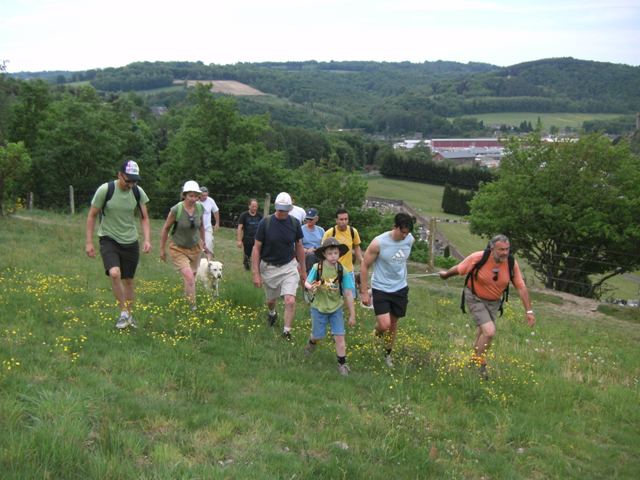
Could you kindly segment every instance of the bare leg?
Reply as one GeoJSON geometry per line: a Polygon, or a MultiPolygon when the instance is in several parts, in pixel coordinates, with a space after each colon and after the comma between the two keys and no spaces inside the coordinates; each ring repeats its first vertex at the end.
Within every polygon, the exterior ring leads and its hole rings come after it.
{"type": "Polygon", "coordinates": [[[285,329],[291,329],[293,321],[295,314],[295,295],[284,295],[284,325],[285,329]]]}

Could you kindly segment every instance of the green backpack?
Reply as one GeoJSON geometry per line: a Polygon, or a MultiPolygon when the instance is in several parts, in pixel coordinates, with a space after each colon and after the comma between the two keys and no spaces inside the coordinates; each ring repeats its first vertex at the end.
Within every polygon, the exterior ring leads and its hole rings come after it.
{"type": "MultiPolygon", "coordinates": [[[[172,236],[177,228],[178,222],[182,215],[184,208],[183,202],[180,202],[177,207],[177,210],[175,219],[171,231],[172,236]]],[[[201,217],[204,212],[204,206],[200,203],[196,201],[196,212],[197,216],[201,217]]]]}

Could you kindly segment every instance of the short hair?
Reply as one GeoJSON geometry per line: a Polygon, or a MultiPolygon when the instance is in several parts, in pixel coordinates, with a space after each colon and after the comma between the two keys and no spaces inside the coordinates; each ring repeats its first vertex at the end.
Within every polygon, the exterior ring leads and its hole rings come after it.
{"type": "Polygon", "coordinates": [[[496,234],[489,242],[489,248],[491,249],[495,247],[496,243],[501,242],[503,242],[510,243],[509,239],[506,235],[502,234],[496,234]]]}
{"type": "Polygon", "coordinates": [[[259,201],[255,198],[250,198],[248,202],[249,207],[253,201],[254,203],[254,200],[257,204],[258,202],[259,201]]]}
{"type": "Polygon", "coordinates": [[[336,219],[340,214],[345,214],[349,215],[347,210],[343,208],[339,208],[336,212],[335,217],[336,215],[336,219]]]}
{"type": "Polygon", "coordinates": [[[415,218],[406,213],[400,212],[395,215],[394,220],[394,227],[401,229],[405,228],[412,232],[414,225],[415,218]]]}

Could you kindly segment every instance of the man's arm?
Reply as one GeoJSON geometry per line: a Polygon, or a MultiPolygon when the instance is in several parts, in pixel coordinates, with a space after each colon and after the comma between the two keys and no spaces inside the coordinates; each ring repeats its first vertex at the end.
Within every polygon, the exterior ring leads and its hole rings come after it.
{"type": "Polygon", "coordinates": [[[86,231],[85,252],[90,258],[94,258],[96,255],[95,248],[93,242],[93,237],[96,219],[100,210],[96,206],[91,206],[87,217],[86,226],[86,231]]]}
{"type": "Polygon", "coordinates": [[[380,252],[378,241],[374,239],[366,250],[360,265],[360,288],[361,300],[364,305],[370,305],[371,301],[369,293],[368,280],[368,272],[370,268],[376,260],[380,252]]]}
{"type": "Polygon", "coordinates": [[[243,244],[242,240],[243,238],[243,233],[244,227],[243,229],[243,224],[238,224],[237,229],[237,236],[236,234],[237,240],[237,246],[238,248],[242,248],[243,244]]]}
{"type": "Polygon", "coordinates": [[[527,322],[529,326],[535,326],[535,316],[533,311],[531,302],[528,290],[525,284],[522,287],[517,289],[520,298],[525,309],[525,314],[527,322]]]}
{"type": "Polygon", "coordinates": [[[140,203],[141,223],[143,234],[143,253],[148,253],[152,250],[151,239],[151,234],[150,223],[148,214],[145,203],[140,203]]]}
{"type": "Polygon", "coordinates": [[[216,222],[214,228],[214,230],[218,230],[220,226],[220,219],[219,210],[213,213],[216,222]]]}
{"type": "Polygon", "coordinates": [[[438,272],[441,279],[446,279],[453,276],[459,275],[458,265],[457,265],[447,270],[442,270],[438,272]]]}
{"type": "Polygon", "coordinates": [[[355,259],[361,264],[363,261],[363,254],[360,245],[356,245],[358,246],[354,246],[353,250],[355,255],[355,259]]]}
{"type": "Polygon", "coordinates": [[[252,268],[252,279],[255,286],[259,288],[262,286],[262,282],[259,268],[261,252],[262,242],[256,239],[254,245],[252,252],[251,260],[252,268]]]}
{"type": "Polygon", "coordinates": [[[305,253],[304,248],[302,244],[302,239],[296,241],[295,248],[296,252],[296,256],[298,263],[298,268],[300,275],[301,280],[303,283],[306,281],[307,273],[306,275],[305,257],[305,253]]]}

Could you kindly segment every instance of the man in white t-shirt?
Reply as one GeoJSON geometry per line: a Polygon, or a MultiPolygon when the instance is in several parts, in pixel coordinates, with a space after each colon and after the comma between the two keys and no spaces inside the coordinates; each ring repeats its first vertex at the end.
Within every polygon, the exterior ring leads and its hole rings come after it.
{"type": "Polygon", "coordinates": [[[301,225],[303,225],[305,221],[306,214],[306,210],[303,208],[299,206],[295,205],[294,204],[289,214],[295,218],[299,221],[301,225]]]}
{"type": "Polygon", "coordinates": [[[219,209],[215,201],[209,197],[209,193],[207,187],[201,186],[201,196],[199,202],[204,206],[203,223],[205,230],[205,235],[206,255],[208,260],[211,261],[213,257],[214,245],[214,229],[217,230],[220,224],[219,209]],[[212,224],[211,215],[213,214],[215,221],[215,226],[212,224]]]}

